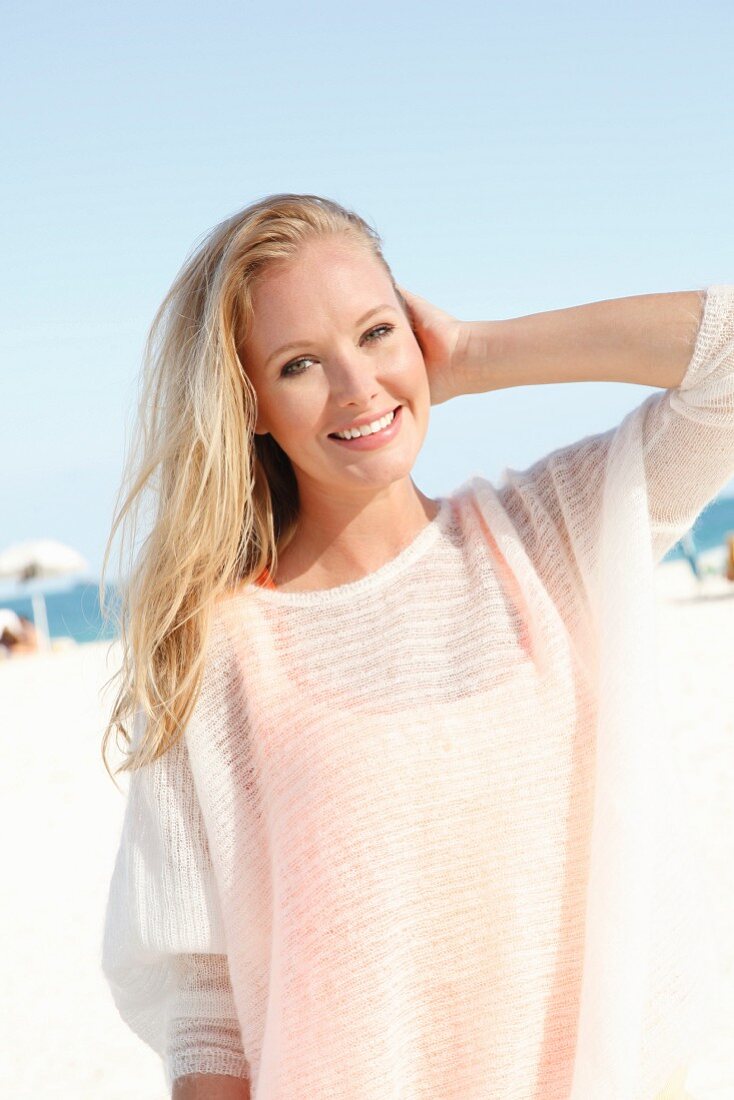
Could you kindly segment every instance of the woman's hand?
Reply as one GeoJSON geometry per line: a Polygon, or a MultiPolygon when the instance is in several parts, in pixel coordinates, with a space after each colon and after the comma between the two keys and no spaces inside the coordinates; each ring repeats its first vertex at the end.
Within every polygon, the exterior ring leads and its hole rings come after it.
{"type": "Polygon", "coordinates": [[[421,297],[398,285],[398,290],[408,306],[412,327],[424,358],[430,387],[431,405],[437,405],[465,392],[461,364],[465,324],[421,297]]]}

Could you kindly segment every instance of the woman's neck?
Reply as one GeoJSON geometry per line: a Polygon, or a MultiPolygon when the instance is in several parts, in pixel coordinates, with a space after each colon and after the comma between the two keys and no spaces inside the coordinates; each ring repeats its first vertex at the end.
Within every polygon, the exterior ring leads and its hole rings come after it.
{"type": "Polygon", "coordinates": [[[381,507],[379,516],[368,509],[360,513],[344,526],[344,520],[326,519],[308,519],[308,512],[299,522],[299,531],[278,557],[277,572],[270,576],[276,587],[284,591],[306,591],[332,587],[353,582],[373,572],[399,554],[438,514],[439,504],[413,487],[412,497],[406,501],[387,503],[381,507]],[[330,529],[339,528],[335,534],[329,535],[330,529]]]}

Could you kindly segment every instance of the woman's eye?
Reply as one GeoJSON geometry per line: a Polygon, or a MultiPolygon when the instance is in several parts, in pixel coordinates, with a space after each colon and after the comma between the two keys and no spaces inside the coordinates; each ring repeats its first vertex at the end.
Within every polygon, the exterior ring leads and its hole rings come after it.
{"type": "Polygon", "coordinates": [[[312,361],[308,358],[303,358],[287,364],[281,369],[281,377],[287,377],[302,373],[302,370],[291,370],[291,368],[296,368],[302,363],[312,361]]]}
{"type": "MultiPolygon", "coordinates": [[[[304,373],[305,369],[291,369],[297,368],[303,363],[307,363],[313,361],[310,357],[303,357],[285,365],[281,371],[281,377],[290,377],[304,373]]],[[[387,335],[393,330],[394,326],[390,324],[382,324],[367,332],[363,338],[372,342],[383,339],[387,335]]]]}
{"type": "Polygon", "coordinates": [[[387,324],[382,324],[373,329],[366,334],[366,338],[372,336],[377,333],[382,333],[376,338],[380,339],[392,330],[394,326],[387,324]]]}

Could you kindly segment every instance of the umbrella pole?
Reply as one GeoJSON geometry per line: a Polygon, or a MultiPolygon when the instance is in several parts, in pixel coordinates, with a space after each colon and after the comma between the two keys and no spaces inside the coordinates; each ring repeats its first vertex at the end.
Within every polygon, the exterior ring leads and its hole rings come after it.
{"type": "Polygon", "coordinates": [[[38,636],[39,650],[50,650],[51,646],[45,600],[43,593],[39,592],[32,593],[32,601],[34,624],[38,636]]]}

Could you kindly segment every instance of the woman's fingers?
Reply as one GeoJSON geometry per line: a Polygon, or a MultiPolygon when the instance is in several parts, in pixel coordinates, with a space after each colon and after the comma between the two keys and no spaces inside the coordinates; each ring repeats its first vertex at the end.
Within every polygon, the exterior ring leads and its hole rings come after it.
{"type": "Polygon", "coordinates": [[[414,333],[423,354],[431,390],[432,405],[441,403],[460,393],[459,380],[454,369],[454,356],[462,323],[450,314],[403,287],[396,284],[398,290],[407,305],[414,333]]]}

